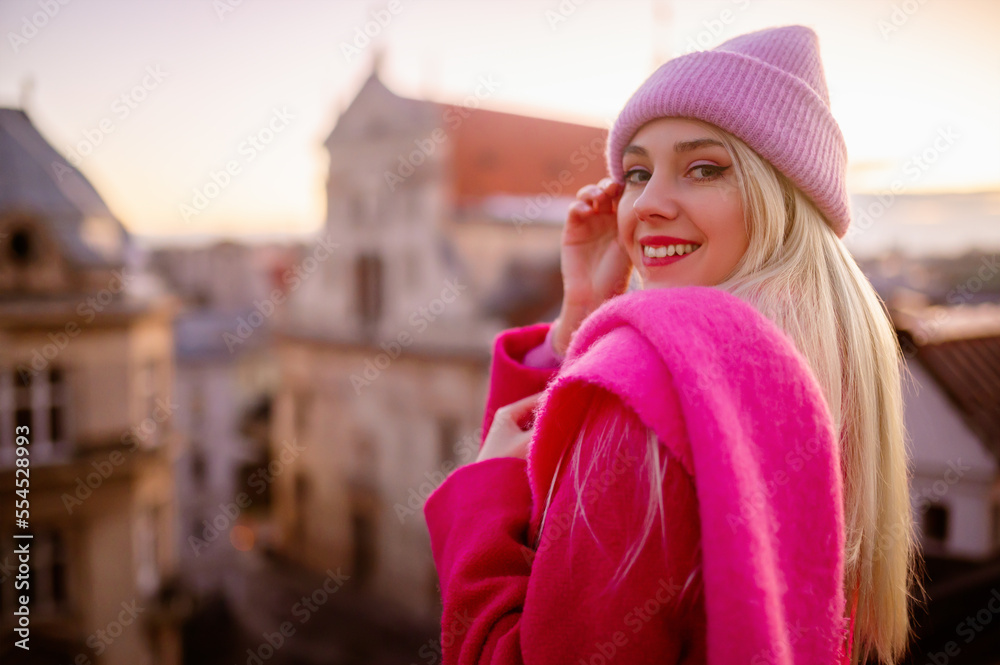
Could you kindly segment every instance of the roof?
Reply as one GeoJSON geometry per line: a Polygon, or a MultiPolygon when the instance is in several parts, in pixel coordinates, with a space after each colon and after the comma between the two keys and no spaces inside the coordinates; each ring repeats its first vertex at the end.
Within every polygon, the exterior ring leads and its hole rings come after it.
{"type": "Polygon", "coordinates": [[[501,193],[526,195],[547,194],[554,196],[567,195],[571,197],[584,185],[596,182],[607,175],[604,153],[607,131],[602,128],[484,109],[473,109],[460,106],[446,106],[444,113],[454,127],[449,132],[453,142],[452,172],[454,193],[459,203],[501,193]]]}
{"type": "Polygon", "coordinates": [[[392,92],[373,71],[367,78],[347,108],[343,111],[324,143],[328,149],[338,143],[366,142],[393,133],[413,133],[428,135],[430,129],[441,122],[441,108],[437,103],[403,97],[392,92]]]}
{"type": "Polygon", "coordinates": [[[38,217],[49,230],[70,262],[85,267],[115,267],[123,264],[129,240],[128,232],[111,212],[90,182],[46,141],[22,109],[0,108],[0,214],[24,214],[38,217]]]}
{"type": "Polygon", "coordinates": [[[970,428],[994,456],[1000,459],[1000,303],[985,303],[973,306],[963,305],[949,307],[935,306],[917,310],[893,311],[893,319],[902,334],[904,351],[922,365],[945,393],[970,428]]]}
{"type": "Polygon", "coordinates": [[[916,358],[930,373],[956,406],[970,427],[981,439],[996,457],[1000,458],[1000,336],[975,339],[964,339],[917,347],[916,358]]]}

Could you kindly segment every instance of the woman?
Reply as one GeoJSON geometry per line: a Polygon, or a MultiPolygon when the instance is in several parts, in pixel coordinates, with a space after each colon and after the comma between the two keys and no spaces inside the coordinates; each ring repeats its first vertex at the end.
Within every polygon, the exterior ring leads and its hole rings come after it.
{"type": "Polygon", "coordinates": [[[851,223],[845,186],[846,147],[832,116],[815,33],[798,25],[745,34],[706,52],[688,54],[662,65],[630,98],[608,136],[609,179],[579,192],[562,237],[563,307],[556,322],[505,331],[496,340],[481,452],[475,463],[456,469],[428,499],[424,508],[443,595],[442,651],[444,663],[815,663],[898,662],[909,638],[909,593],[917,561],[908,491],[897,340],[878,297],[840,241],[851,223]],[[626,291],[633,269],[642,289],[626,291]]]}

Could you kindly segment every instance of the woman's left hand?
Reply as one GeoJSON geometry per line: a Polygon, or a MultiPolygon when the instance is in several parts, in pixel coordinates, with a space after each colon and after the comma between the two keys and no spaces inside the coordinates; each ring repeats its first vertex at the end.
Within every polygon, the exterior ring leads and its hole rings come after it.
{"type": "Polygon", "coordinates": [[[523,430],[518,424],[524,417],[532,412],[544,391],[539,392],[497,409],[489,431],[477,458],[476,462],[497,457],[510,457],[526,459],[528,444],[534,434],[534,422],[528,430],[523,430]]]}

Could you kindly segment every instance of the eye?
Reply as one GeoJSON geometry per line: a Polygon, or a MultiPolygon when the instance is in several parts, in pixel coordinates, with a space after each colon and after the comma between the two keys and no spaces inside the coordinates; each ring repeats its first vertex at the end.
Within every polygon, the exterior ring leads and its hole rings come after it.
{"type": "Polygon", "coordinates": [[[624,175],[625,184],[638,184],[647,181],[650,174],[647,170],[640,168],[631,168],[624,175]],[[640,178],[641,176],[645,176],[644,178],[640,178]]]}
{"type": "Polygon", "coordinates": [[[709,164],[700,164],[693,167],[688,172],[701,171],[702,175],[694,177],[697,180],[712,180],[721,176],[730,166],[721,166],[709,164]]]}

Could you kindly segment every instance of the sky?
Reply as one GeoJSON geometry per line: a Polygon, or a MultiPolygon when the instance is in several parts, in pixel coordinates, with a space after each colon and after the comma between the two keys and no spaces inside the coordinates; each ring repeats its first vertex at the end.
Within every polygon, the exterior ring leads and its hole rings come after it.
{"type": "Polygon", "coordinates": [[[3,0],[0,5],[0,106],[25,107],[40,132],[90,179],[113,211],[133,233],[160,236],[204,234],[310,233],[324,223],[327,159],[322,143],[369,73],[378,44],[383,50],[382,79],[397,95],[460,104],[487,78],[496,90],[480,102],[486,108],[609,127],[620,107],[659,63],[694,49],[711,48],[734,36],[773,25],[805,24],[817,31],[834,114],[846,137],[849,159],[848,187],[852,193],[879,193],[898,181],[910,193],[1000,190],[1000,39],[1000,2],[991,0],[396,0],[3,0]],[[197,214],[184,214],[199,195],[218,191],[197,214]]]}

